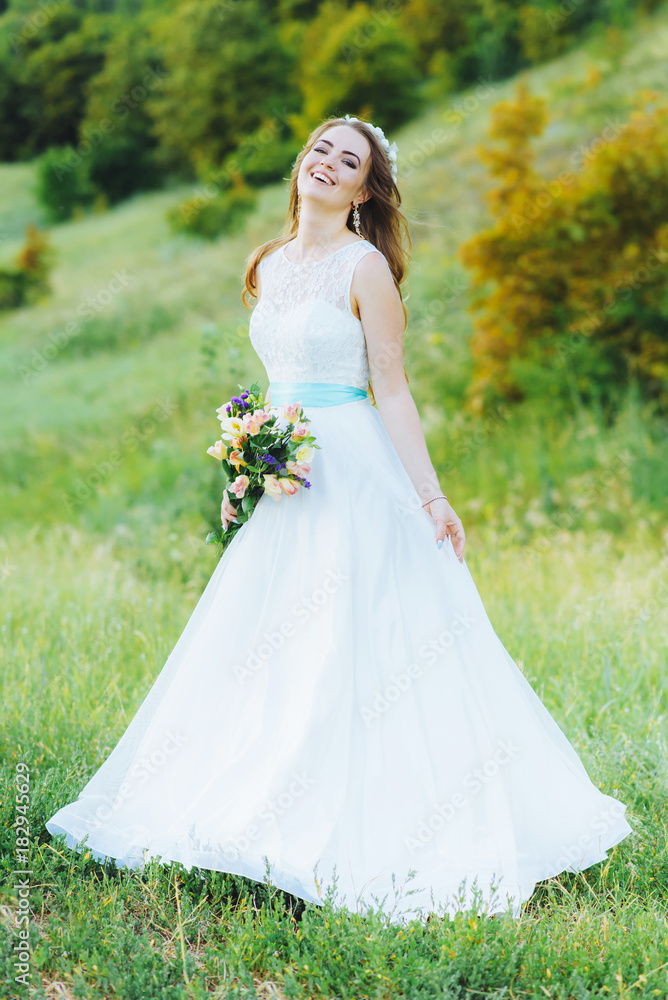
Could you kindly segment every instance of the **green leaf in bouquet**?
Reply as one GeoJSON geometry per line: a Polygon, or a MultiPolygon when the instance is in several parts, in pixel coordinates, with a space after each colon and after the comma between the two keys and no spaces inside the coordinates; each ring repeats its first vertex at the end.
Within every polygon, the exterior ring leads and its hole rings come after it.
{"type": "Polygon", "coordinates": [[[252,509],[255,505],[255,499],[250,495],[246,494],[242,499],[241,506],[244,511],[248,511],[252,509]]]}

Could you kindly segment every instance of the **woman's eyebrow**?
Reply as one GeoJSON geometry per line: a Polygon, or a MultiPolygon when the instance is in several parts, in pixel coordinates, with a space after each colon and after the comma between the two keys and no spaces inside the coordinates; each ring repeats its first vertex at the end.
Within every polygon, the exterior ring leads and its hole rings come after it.
{"type": "MultiPolygon", "coordinates": [[[[343,150],[342,153],[352,155],[356,157],[361,164],[360,157],[356,153],[347,150],[343,150]]],[[[325,139],[321,139],[320,142],[326,143],[332,147],[333,147],[333,143],[330,141],[325,139]]]]}

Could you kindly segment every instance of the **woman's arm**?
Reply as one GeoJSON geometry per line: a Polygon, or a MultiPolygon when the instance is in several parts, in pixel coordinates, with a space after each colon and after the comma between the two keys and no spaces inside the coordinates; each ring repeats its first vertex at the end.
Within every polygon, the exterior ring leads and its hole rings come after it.
{"type": "MultiPolygon", "coordinates": [[[[397,452],[422,502],[445,492],[431,462],[416,406],[405,378],[403,361],[404,319],[402,303],[386,260],[381,254],[368,253],[360,261],[355,270],[350,294],[357,304],[366,340],[370,372],[377,408],[397,452]]],[[[448,501],[440,498],[424,508],[432,515],[437,527],[436,538],[441,541],[449,534],[456,554],[461,558],[465,542],[465,534],[461,521],[448,501]]]]}

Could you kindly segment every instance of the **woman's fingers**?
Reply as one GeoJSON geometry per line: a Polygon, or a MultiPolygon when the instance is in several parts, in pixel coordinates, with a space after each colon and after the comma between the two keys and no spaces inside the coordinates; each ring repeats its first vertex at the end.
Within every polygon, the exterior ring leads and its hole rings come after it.
{"type": "Polygon", "coordinates": [[[437,527],[436,538],[444,540],[447,535],[450,535],[451,542],[456,555],[461,561],[463,558],[463,552],[465,544],[465,532],[461,520],[456,517],[448,519],[442,518],[435,518],[437,527]]]}
{"type": "Polygon", "coordinates": [[[452,544],[455,552],[460,561],[463,559],[463,551],[465,544],[465,533],[461,521],[456,521],[454,522],[448,522],[446,526],[446,533],[450,534],[452,544]]]}
{"type": "Polygon", "coordinates": [[[440,548],[445,539],[449,534],[453,548],[459,560],[463,561],[463,551],[465,544],[465,534],[461,520],[445,497],[437,497],[428,504],[428,512],[436,524],[436,540],[440,548]]]}
{"type": "Polygon", "coordinates": [[[235,508],[226,495],[225,494],[221,506],[221,521],[224,530],[227,530],[229,521],[233,520],[237,520],[236,512],[235,508]]]}

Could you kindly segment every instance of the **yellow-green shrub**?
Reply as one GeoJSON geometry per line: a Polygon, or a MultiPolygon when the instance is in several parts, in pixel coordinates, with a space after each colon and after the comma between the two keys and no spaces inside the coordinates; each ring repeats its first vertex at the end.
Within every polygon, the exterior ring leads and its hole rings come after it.
{"type": "Polygon", "coordinates": [[[626,120],[609,120],[581,153],[571,159],[575,167],[547,180],[534,169],[531,138],[541,134],[547,121],[546,102],[520,85],[515,100],[500,103],[493,109],[490,136],[499,145],[479,150],[498,183],[488,197],[495,224],[460,247],[460,257],[473,274],[475,329],[471,346],[476,368],[468,399],[474,409],[484,409],[493,398],[522,399],[530,389],[529,379],[536,366],[551,366],[556,389],[574,372],[580,396],[599,395],[601,377],[612,387],[635,377],[649,395],[662,396],[668,385],[668,207],[668,104],[643,91],[636,97],[636,108],[626,120]],[[576,360],[585,357],[584,368],[578,372],[576,360]]]}

